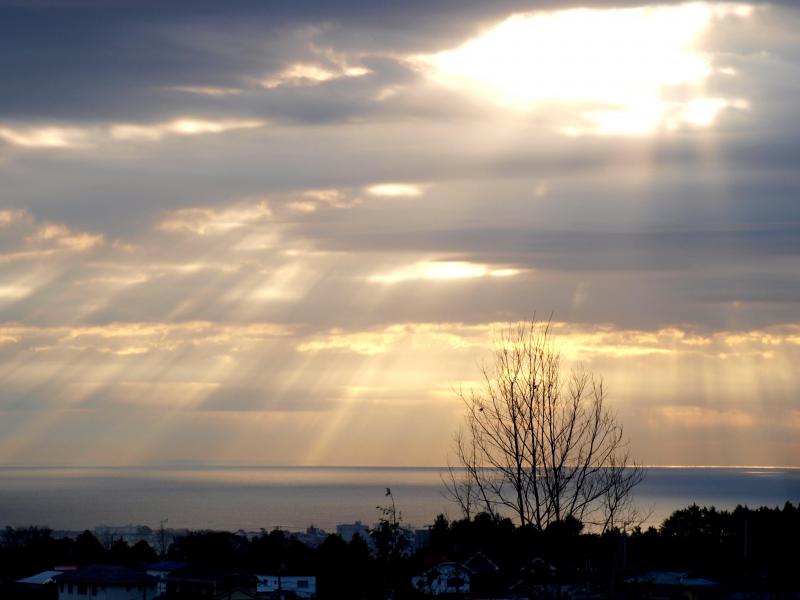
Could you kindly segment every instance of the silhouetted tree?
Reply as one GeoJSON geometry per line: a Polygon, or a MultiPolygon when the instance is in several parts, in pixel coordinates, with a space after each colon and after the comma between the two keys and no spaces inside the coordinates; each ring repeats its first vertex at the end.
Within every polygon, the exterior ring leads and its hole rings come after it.
{"type": "Polygon", "coordinates": [[[235,566],[245,553],[249,543],[247,538],[229,532],[217,531],[195,531],[176,538],[171,545],[168,553],[171,559],[182,560],[197,564],[211,564],[225,566],[235,566]]]}
{"type": "Polygon", "coordinates": [[[386,488],[385,496],[389,498],[391,504],[376,507],[380,515],[379,522],[376,528],[369,532],[374,542],[378,559],[383,562],[396,561],[410,548],[410,541],[403,530],[401,523],[402,519],[401,513],[397,510],[393,494],[390,488],[386,488]]]}
{"type": "Polygon", "coordinates": [[[121,538],[117,538],[112,542],[109,550],[108,551],[107,562],[119,565],[127,565],[132,564],[131,548],[127,541],[121,538]]]}
{"type": "Polygon", "coordinates": [[[496,517],[506,513],[512,514],[521,526],[530,525],[542,531],[551,523],[572,518],[597,525],[603,530],[626,524],[636,516],[630,501],[632,490],[643,478],[645,471],[630,460],[622,427],[606,406],[606,393],[603,380],[582,369],[574,370],[565,377],[561,370],[561,355],[555,343],[550,322],[542,323],[533,320],[506,329],[496,344],[493,364],[482,368],[482,389],[460,394],[466,408],[466,430],[456,436],[455,451],[461,470],[451,469],[445,482],[449,494],[468,518],[479,510],[496,517]]]}
{"type": "Polygon", "coordinates": [[[262,531],[261,535],[251,541],[248,550],[250,566],[266,573],[297,574],[313,574],[314,568],[314,560],[312,550],[282,530],[275,529],[269,532],[262,531]]]}
{"type": "Polygon", "coordinates": [[[133,565],[140,565],[157,560],[158,555],[146,540],[138,540],[130,549],[129,555],[130,557],[129,563],[133,565]]]}
{"type": "Polygon", "coordinates": [[[94,535],[91,531],[87,530],[76,537],[74,546],[75,556],[77,564],[82,566],[91,564],[104,562],[106,556],[106,552],[99,540],[94,535]]]}

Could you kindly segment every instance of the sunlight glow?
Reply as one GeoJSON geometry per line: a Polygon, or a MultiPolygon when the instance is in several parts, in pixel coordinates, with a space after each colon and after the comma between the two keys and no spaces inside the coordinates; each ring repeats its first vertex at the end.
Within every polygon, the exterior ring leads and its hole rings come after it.
{"type": "Polygon", "coordinates": [[[272,77],[261,82],[262,88],[273,89],[286,86],[290,87],[311,86],[318,85],[333,80],[342,78],[361,77],[370,73],[369,69],[362,67],[351,67],[344,64],[332,68],[310,63],[295,63],[272,77]]]}
{"type": "Polygon", "coordinates": [[[15,146],[29,148],[70,148],[82,145],[86,137],[86,132],[75,128],[51,127],[29,128],[22,129],[0,126],[0,140],[15,146]]]}
{"type": "Polygon", "coordinates": [[[387,196],[391,197],[408,196],[414,197],[421,195],[422,191],[420,187],[414,184],[400,183],[382,183],[368,187],[367,191],[370,195],[377,196],[387,196]]]}
{"type": "Polygon", "coordinates": [[[228,206],[224,208],[212,207],[198,207],[174,210],[167,213],[157,227],[161,231],[176,233],[190,233],[200,235],[224,233],[247,225],[263,221],[272,216],[272,211],[265,201],[255,203],[241,203],[228,206]]]}
{"type": "Polygon", "coordinates": [[[217,133],[223,133],[234,130],[260,128],[267,124],[260,120],[227,119],[215,120],[192,118],[186,117],[167,122],[143,125],[139,124],[116,124],[111,127],[110,132],[113,139],[132,141],[157,141],[170,134],[177,135],[197,135],[217,133]]]}
{"type": "MultiPolygon", "coordinates": [[[[11,283],[13,284],[5,285],[0,284],[0,302],[12,300],[18,300],[26,297],[32,293],[33,289],[22,285],[11,283]]],[[[0,340],[8,339],[4,337],[0,337],[0,340]]]]}
{"type": "Polygon", "coordinates": [[[236,88],[219,87],[205,86],[174,86],[167,89],[175,91],[199,95],[218,97],[236,95],[240,94],[243,90],[236,88]]]}
{"type": "Polygon", "coordinates": [[[755,426],[755,420],[752,414],[740,409],[718,409],[700,406],[664,406],[656,409],[659,418],[678,425],[683,428],[710,428],[722,425],[733,428],[749,428],[755,426]]]}
{"type": "Polygon", "coordinates": [[[564,127],[563,134],[576,135],[588,133],[611,134],[646,134],[668,125],[709,127],[723,108],[740,108],[742,102],[703,97],[702,84],[713,71],[709,58],[698,47],[701,36],[714,22],[724,18],[748,18],[754,9],[746,4],[695,2],[681,5],[614,9],[576,9],[513,15],[493,29],[455,49],[423,57],[421,61],[436,81],[455,87],[465,87],[515,109],[528,109],[550,104],[573,114],[573,121],[564,127]],[[666,92],[677,87],[690,98],[670,99],[666,92]]]}
{"type": "Polygon", "coordinates": [[[29,216],[27,212],[23,210],[0,210],[0,227],[4,227],[13,223],[18,222],[23,220],[29,216]]]}
{"type": "Polygon", "coordinates": [[[384,274],[375,275],[369,278],[369,281],[378,283],[391,284],[412,280],[450,280],[486,277],[509,277],[519,274],[519,270],[511,268],[504,268],[496,269],[488,265],[461,261],[421,261],[384,274]]]}
{"type": "Polygon", "coordinates": [[[103,243],[105,237],[101,234],[94,234],[83,232],[74,232],[67,227],[61,224],[54,224],[50,223],[43,225],[32,235],[26,240],[30,242],[51,242],[56,244],[60,247],[72,250],[82,251],[90,249],[103,243]]]}

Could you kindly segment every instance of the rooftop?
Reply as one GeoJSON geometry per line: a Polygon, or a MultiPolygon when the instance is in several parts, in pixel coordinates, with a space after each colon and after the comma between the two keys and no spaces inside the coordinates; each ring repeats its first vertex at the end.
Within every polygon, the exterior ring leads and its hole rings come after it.
{"type": "Polygon", "coordinates": [[[54,577],[62,574],[62,571],[52,570],[44,571],[26,578],[17,580],[15,583],[29,585],[43,585],[54,582],[54,577]]]}
{"type": "Polygon", "coordinates": [[[92,565],[69,572],[60,573],[54,578],[58,581],[71,582],[103,582],[109,584],[128,584],[155,583],[158,579],[144,573],[136,571],[127,567],[112,565],[92,565]]]}

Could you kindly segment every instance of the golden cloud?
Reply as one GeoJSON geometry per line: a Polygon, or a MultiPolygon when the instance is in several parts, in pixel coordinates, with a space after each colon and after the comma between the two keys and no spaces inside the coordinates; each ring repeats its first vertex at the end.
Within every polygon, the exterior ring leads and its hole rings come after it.
{"type": "Polygon", "coordinates": [[[180,209],[166,213],[157,226],[158,230],[174,233],[190,233],[198,235],[219,234],[251,224],[262,222],[272,217],[272,212],[267,203],[262,201],[254,203],[241,203],[228,206],[223,208],[215,207],[201,208],[203,207],[180,209]]]}

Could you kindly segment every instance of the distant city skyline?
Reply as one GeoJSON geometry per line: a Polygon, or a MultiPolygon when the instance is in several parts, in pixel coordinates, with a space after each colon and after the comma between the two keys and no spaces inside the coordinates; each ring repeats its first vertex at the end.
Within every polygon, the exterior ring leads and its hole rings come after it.
{"type": "Polygon", "coordinates": [[[630,454],[641,464],[800,466],[800,124],[800,11],[792,2],[522,2],[274,2],[0,1],[0,465],[118,465],[188,464],[444,466],[464,408],[456,393],[476,385],[499,332],[510,321],[551,318],[565,359],[605,377],[610,405],[630,438],[630,454]]]}

